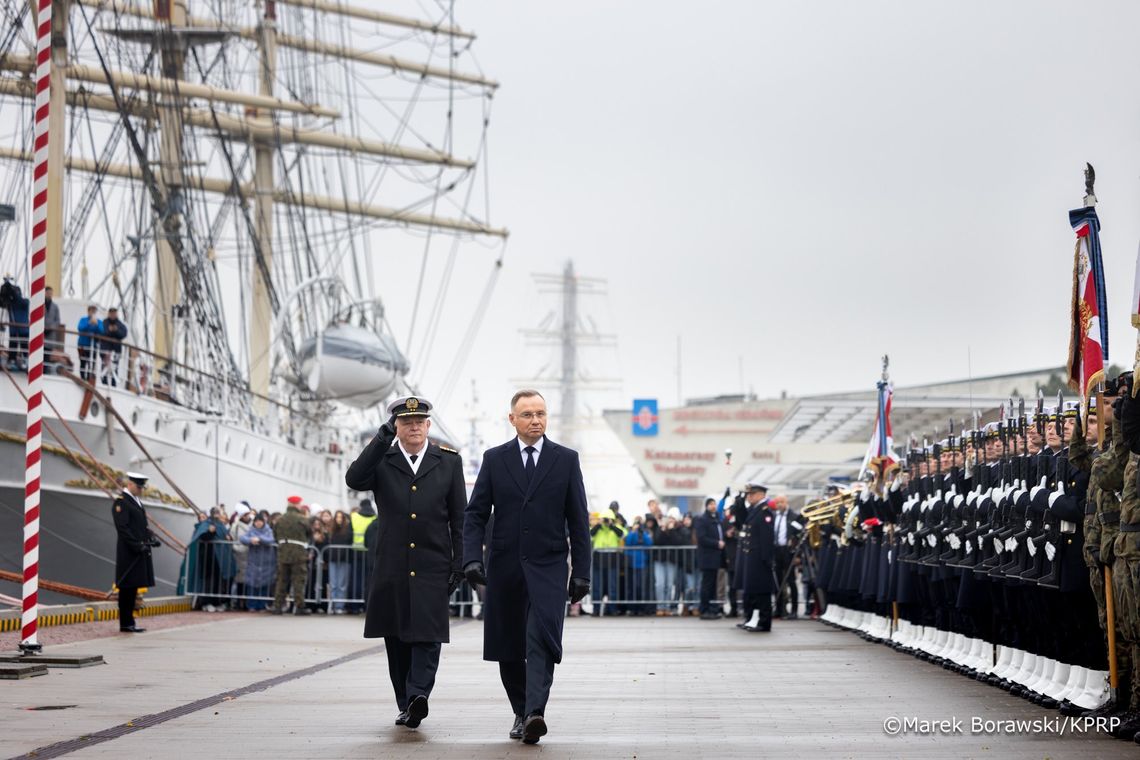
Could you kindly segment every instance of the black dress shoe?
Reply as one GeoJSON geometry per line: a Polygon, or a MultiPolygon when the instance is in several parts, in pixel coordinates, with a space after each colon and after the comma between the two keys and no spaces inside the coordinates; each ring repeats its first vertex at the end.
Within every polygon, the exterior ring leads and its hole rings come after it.
{"type": "Polygon", "coordinates": [[[120,632],[133,633],[140,633],[145,632],[145,628],[141,628],[136,625],[132,625],[127,627],[120,626],[120,632]]]}
{"type": "Polygon", "coordinates": [[[406,725],[408,714],[406,710],[400,712],[397,716],[395,720],[395,725],[406,725]]]}
{"type": "Polygon", "coordinates": [[[413,698],[408,705],[407,716],[405,725],[410,728],[415,728],[419,726],[421,722],[429,714],[428,701],[426,696],[420,695],[413,698]]]}
{"type": "Polygon", "coordinates": [[[283,615],[284,611],[280,608],[278,608],[274,607],[269,610],[271,615],[283,615]]]}
{"type": "Polygon", "coordinates": [[[516,715],[514,718],[514,722],[509,734],[509,738],[515,740],[520,740],[523,738],[524,730],[524,720],[522,716],[516,715]]]}
{"type": "Polygon", "coordinates": [[[528,744],[536,744],[547,732],[547,726],[542,715],[531,715],[527,717],[523,726],[523,743],[528,744]]]}
{"type": "Polygon", "coordinates": [[[302,607],[295,610],[293,614],[297,616],[302,616],[309,615],[313,614],[312,611],[306,608],[302,607]]]}

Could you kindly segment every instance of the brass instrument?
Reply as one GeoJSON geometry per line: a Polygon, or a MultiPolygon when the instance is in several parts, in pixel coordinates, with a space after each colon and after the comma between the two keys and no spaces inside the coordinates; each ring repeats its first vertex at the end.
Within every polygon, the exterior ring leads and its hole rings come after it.
{"type": "Polygon", "coordinates": [[[818,549],[822,544],[822,533],[821,528],[826,524],[831,524],[835,527],[842,527],[839,516],[842,509],[854,503],[856,491],[848,491],[832,497],[814,502],[805,506],[800,513],[807,521],[805,528],[810,546],[814,549],[818,549]]]}

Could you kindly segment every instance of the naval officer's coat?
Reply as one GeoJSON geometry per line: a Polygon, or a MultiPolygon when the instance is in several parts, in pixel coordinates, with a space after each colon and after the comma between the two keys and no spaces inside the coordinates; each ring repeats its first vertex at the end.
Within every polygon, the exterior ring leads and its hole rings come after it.
{"type": "Polygon", "coordinates": [[[150,545],[152,539],[145,510],[139,501],[129,493],[124,491],[115,499],[112,509],[112,514],[117,533],[115,583],[120,588],[154,587],[155,581],[150,545]]]}
{"type": "Polygon", "coordinates": [[[367,595],[365,638],[393,636],[405,642],[449,642],[448,582],[451,572],[461,573],[462,532],[466,495],[461,456],[455,452],[429,442],[421,453],[424,457],[414,475],[399,446],[393,446],[390,435],[379,434],[349,467],[345,478],[347,486],[358,491],[372,491],[378,516],[372,575],[367,595]]]}

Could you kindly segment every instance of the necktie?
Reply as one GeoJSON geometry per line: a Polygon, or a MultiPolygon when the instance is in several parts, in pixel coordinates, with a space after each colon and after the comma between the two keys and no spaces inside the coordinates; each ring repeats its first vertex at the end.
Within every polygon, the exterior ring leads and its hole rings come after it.
{"type": "Polygon", "coordinates": [[[418,454],[411,454],[409,458],[410,458],[410,461],[414,464],[418,458],[418,454]]]}
{"type": "Polygon", "coordinates": [[[530,484],[536,467],[534,459],[534,454],[536,450],[533,446],[528,446],[523,450],[527,453],[527,458],[524,466],[524,470],[526,474],[528,486],[530,484]]]}

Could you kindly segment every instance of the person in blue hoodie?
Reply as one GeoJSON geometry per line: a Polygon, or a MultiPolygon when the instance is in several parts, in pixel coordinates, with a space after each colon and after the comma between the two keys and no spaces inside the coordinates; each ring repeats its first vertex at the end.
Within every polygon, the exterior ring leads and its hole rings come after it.
{"type": "Polygon", "coordinates": [[[649,552],[643,548],[637,549],[627,547],[651,547],[654,542],[652,534],[637,516],[632,527],[622,539],[626,547],[625,553],[628,561],[626,598],[630,602],[626,606],[629,615],[634,616],[653,614],[654,610],[653,606],[647,602],[649,595],[649,552]]]}
{"type": "Polygon", "coordinates": [[[77,330],[79,334],[77,342],[80,359],[80,377],[91,384],[95,382],[100,339],[103,333],[102,323],[98,316],[98,305],[92,304],[87,307],[87,314],[79,320],[77,330]]]}

